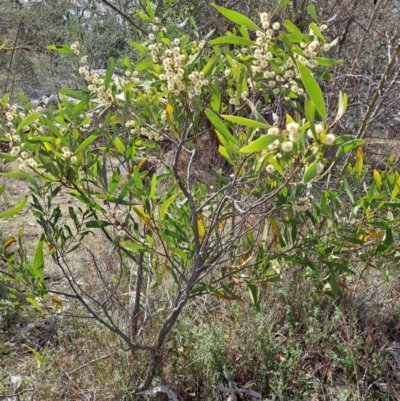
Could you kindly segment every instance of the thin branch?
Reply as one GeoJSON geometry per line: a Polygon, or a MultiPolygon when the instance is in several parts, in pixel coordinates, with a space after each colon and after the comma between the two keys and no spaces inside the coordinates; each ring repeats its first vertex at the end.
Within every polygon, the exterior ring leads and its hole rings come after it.
{"type": "Polygon", "coordinates": [[[91,364],[105,359],[108,358],[116,353],[116,351],[114,351],[110,353],[101,357],[94,359],[82,365],[68,373],[68,375],[72,375],[74,373],[91,364]]]}
{"type": "Polygon", "coordinates": [[[133,21],[130,17],[120,10],[115,6],[108,1],[106,0],[100,0],[101,2],[109,7],[113,10],[118,14],[127,22],[133,27],[138,30],[142,33],[147,36],[148,34],[148,32],[147,32],[133,21]]]}
{"type": "MultiPolygon", "coordinates": [[[[15,51],[17,48],[17,43],[21,29],[23,25],[23,20],[21,19],[19,23],[12,51],[8,68],[7,73],[7,78],[5,86],[5,92],[7,92],[8,86],[9,81],[11,73],[11,68],[13,63],[15,52],[15,51]]],[[[12,86],[10,93],[11,91],[10,96],[12,96],[13,88],[12,86]]]]}
{"type": "Polygon", "coordinates": [[[135,341],[138,331],[138,320],[140,309],[140,301],[142,284],[143,276],[144,251],[142,250],[139,255],[139,259],[138,263],[135,290],[135,300],[134,307],[132,313],[131,336],[132,340],[135,341]]]}
{"type": "Polygon", "coordinates": [[[0,399],[14,398],[19,396],[27,392],[35,391],[35,389],[29,388],[28,388],[12,395],[0,395],[0,399]]]}

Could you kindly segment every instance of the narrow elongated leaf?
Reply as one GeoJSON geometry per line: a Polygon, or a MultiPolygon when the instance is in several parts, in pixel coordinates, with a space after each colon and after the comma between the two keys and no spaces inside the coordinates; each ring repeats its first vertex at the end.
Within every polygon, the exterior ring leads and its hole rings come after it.
{"type": "Polygon", "coordinates": [[[214,112],[218,112],[220,108],[221,104],[221,94],[220,83],[219,79],[215,79],[213,83],[212,89],[211,100],[211,107],[214,112]]]}
{"type": "Polygon", "coordinates": [[[134,166],[133,172],[133,176],[136,188],[140,190],[141,189],[143,188],[143,183],[140,174],[138,166],[134,166]]]}
{"type": "Polygon", "coordinates": [[[152,19],[153,20],[155,20],[155,15],[151,2],[148,0],[146,0],[146,10],[148,14],[152,19]]]}
{"type": "Polygon", "coordinates": [[[288,5],[291,0],[281,0],[278,5],[274,11],[274,14],[277,14],[278,13],[288,5]]]}
{"type": "Polygon", "coordinates": [[[307,183],[314,179],[317,174],[317,165],[319,161],[317,158],[306,170],[303,179],[304,183],[307,183]]]}
{"type": "Polygon", "coordinates": [[[393,235],[392,230],[391,228],[387,228],[385,234],[385,236],[383,240],[383,244],[388,247],[393,244],[393,235]]]}
{"type": "Polygon", "coordinates": [[[121,180],[121,176],[119,168],[116,168],[113,173],[108,190],[108,195],[113,195],[119,184],[121,180]]]}
{"type": "Polygon", "coordinates": [[[298,61],[297,60],[297,64],[301,77],[301,79],[306,90],[311,99],[314,103],[316,108],[325,123],[327,118],[326,113],[325,104],[321,89],[320,89],[319,85],[316,80],[308,69],[308,68],[298,61]]]}
{"type": "Polygon", "coordinates": [[[43,248],[44,242],[44,235],[42,235],[40,240],[36,248],[35,254],[34,258],[33,269],[37,278],[41,281],[45,280],[44,279],[44,272],[43,274],[44,266],[43,248]]]}
{"type": "Polygon", "coordinates": [[[151,61],[143,61],[143,62],[136,65],[135,68],[136,71],[141,71],[149,69],[153,64],[154,63],[150,60],[151,61]]]}
{"type": "Polygon", "coordinates": [[[262,30],[252,21],[252,20],[245,16],[239,13],[229,9],[219,6],[212,2],[212,6],[218,10],[222,15],[231,21],[239,25],[243,25],[249,28],[258,31],[262,30]]]}
{"type": "Polygon", "coordinates": [[[164,201],[161,207],[160,212],[160,219],[162,219],[164,218],[167,211],[169,207],[175,199],[176,198],[176,194],[175,193],[173,194],[165,200],[164,201]]]}
{"type": "Polygon", "coordinates": [[[220,145],[218,149],[219,153],[227,160],[229,164],[234,165],[234,163],[229,154],[227,150],[224,146],[220,145]]]}
{"type": "Polygon", "coordinates": [[[230,44],[242,46],[255,46],[256,44],[255,42],[246,38],[235,36],[224,36],[210,41],[210,44],[213,45],[226,44],[230,44]]]}
{"type": "Polygon", "coordinates": [[[206,109],[205,112],[206,115],[212,124],[224,138],[229,144],[239,145],[239,143],[237,139],[231,134],[229,130],[225,125],[214,112],[209,109],[206,109]]]}
{"type": "Polygon", "coordinates": [[[138,216],[142,221],[145,224],[150,227],[152,226],[152,224],[150,218],[142,209],[137,206],[132,206],[132,208],[138,216]]]}
{"type": "Polygon", "coordinates": [[[331,59],[330,58],[318,57],[313,58],[322,66],[331,67],[335,65],[343,63],[339,60],[331,59]]]}
{"type": "MultiPolygon", "coordinates": [[[[37,311],[41,312],[42,309],[41,308],[39,304],[33,299],[29,297],[26,297],[26,299],[37,311]]],[[[29,348],[33,351],[37,353],[37,351],[30,347],[26,344],[23,345],[28,348],[29,348]]]]}
{"type": "Polygon", "coordinates": [[[61,88],[59,92],[61,94],[63,94],[69,97],[71,97],[78,100],[83,100],[85,97],[85,95],[83,94],[68,88],[61,88]]]}
{"type": "Polygon", "coordinates": [[[310,100],[306,98],[305,101],[305,112],[307,120],[307,121],[311,123],[315,121],[315,104],[310,100]]]}
{"type": "Polygon", "coordinates": [[[0,188],[0,196],[4,191],[6,186],[5,182],[0,188]]]}
{"type": "Polygon", "coordinates": [[[22,210],[25,206],[27,202],[27,197],[25,197],[16,207],[0,214],[0,219],[3,219],[8,218],[16,214],[22,210]]]}
{"type": "Polygon", "coordinates": [[[290,32],[295,35],[298,39],[302,41],[303,39],[303,35],[300,29],[292,22],[288,20],[286,20],[285,23],[285,28],[290,32]]]}
{"type": "Polygon", "coordinates": [[[205,228],[203,219],[201,215],[200,216],[197,220],[198,232],[199,240],[202,241],[205,235],[205,228]]]}
{"type": "Polygon", "coordinates": [[[314,20],[314,21],[318,23],[318,18],[316,13],[315,6],[313,5],[309,5],[307,8],[309,14],[314,20]]]}
{"type": "MultiPolygon", "coordinates": [[[[391,194],[390,201],[393,201],[397,196],[400,190],[400,176],[399,176],[396,181],[394,185],[394,187],[391,194]]],[[[373,182],[378,182],[376,181],[375,181],[373,182]]]]}
{"type": "Polygon", "coordinates": [[[48,44],[47,49],[56,51],[63,54],[72,54],[74,53],[72,49],[69,47],[65,45],[49,45],[48,44]]]}
{"type": "Polygon", "coordinates": [[[263,135],[256,140],[252,142],[246,146],[240,149],[241,154],[242,153],[247,153],[264,150],[266,149],[268,145],[269,145],[276,140],[280,138],[280,136],[278,135],[263,135]]]}
{"type": "Polygon", "coordinates": [[[138,52],[142,55],[148,54],[148,50],[147,46],[142,45],[136,42],[130,41],[130,45],[138,50],[138,52]]]}
{"type": "Polygon", "coordinates": [[[248,38],[246,39],[250,39],[250,38],[247,28],[245,26],[241,25],[239,28],[239,30],[243,37],[248,38]]]}
{"type": "Polygon", "coordinates": [[[86,148],[93,142],[98,138],[98,135],[91,135],[85,139],[77,148],[75,151],[75,153],[77,153],[86,148]]]}
{"type": "Polygon", "coordinates": [[[262,124],[268,125],[267,121],[266,121],[258,111],[256,107],[249,99],[245,98],[245,102],[247,103],[250,108],[252,113],[252,117],[259,122],[264,123],[262,124]]]}
{"type": "Polygon", "coordinates": [[[213,68],[218,61],[219,59],[219,57],[212,57],[203,68],[202,71],[205,77],[208,77],[212,72],[213,68]]]}
{"type": "Polygon", "coordinates": [[[262,123],[258,121],[249,119],[247,118],[229,115],[222,115],[222,117],[229,121],[233,122],[237,124],[242,125],[247,127],[265,129],[270,128],[269,124],[262,123]]]}
{"type": "Polygon", "coordinates": [[[374,170],[373,174],[374,178],[375,183],[376,181],[378,191],[380,191],[382,183],[381,176],[379,172],[380,171],[374,170]]]}
{"type": "Polygon", "coordinates": [[[130,250],[136,251],[137,250],[143,250],[147,249],[145,246],[139,243],[134,243],[126,241],[122,241],[121,240],[120,245],[130,250]]]}
{"type": "Polygon", "coordinates": [[[150,197],[153,201],[155,198],[156,189],[157,181],[157,175],[155,174],[154,173],[151,182],[150,193],[150,197]]]}
{"type": "Polygon", "coordinates": [[[17,130],[17,131],[31,124],[37,120],[40,116],[40,114],[36,112],[29,115],[18,125],[17,130]]]}
{"type": "Polygon", "coordinates": [[[93,220],[86,222],[86,227],[91,228],[103,228],[108,226],[113,225],[113,224],[107,221],[97,220],[93,220]]]}
{"type": "Polygon", "coordinates": [[[351,140],[341,145],[337,151],[336,156],[338,158],[343,156],[355,148],[364,144],[365,142],[365,140],[361,139],[353,139],[355,140],[351,140]]]}
{"type": "Polygon", "coordinates": [[[123,155],[125,152],[125,147],[121,139],[117,137],[116,136],[113,143],[115,147],[118,151],[119,153],[123,155]]]}
{"type": "Polygon", "coordinates": [[[106,89],[109,87],[114,70],[115,66],[115,61],[111,58],[109,61],[107,69],[105,75],[104,84],[106,89]]]}
{"type": "Polygon", "coordinates": [[[354,171],[356,172],[356,177],[359,178],[360,178],[363,168],[364,155],[363,151],[361,147],[358,147],[356,153],[356,163],[354,167],[354,171]]]}
{"type": "Polygon", "coordinates": [[[249,281],[246,281],[246,284],[250,299],[254,307],[255,306],[257,309],[259,306],[259,295],[258,286],[253,283],[249,281]]]}
{"type": "Polygon", "coordinates": [[[152,22],[152,19],[150,17],[143,13],[137,10],[136,9],[136,14],[143,20],[145,21],[152,22]]]}
{"type": "Polygon", "coordinates": [[[325,41],[325,39],[321,32],[320,31],[317,25],[316,25],[313,21],[310,25],[311,30],[315,33],[315,35],[319,37],[322,41],[325,41]]]}
{"type": "Polygon", "coordinates": [[[346,178],[342,178],[345,190],[350,199],[353,204],[354,202],[354,197],[352,191],[348,182],[346,178]]]}

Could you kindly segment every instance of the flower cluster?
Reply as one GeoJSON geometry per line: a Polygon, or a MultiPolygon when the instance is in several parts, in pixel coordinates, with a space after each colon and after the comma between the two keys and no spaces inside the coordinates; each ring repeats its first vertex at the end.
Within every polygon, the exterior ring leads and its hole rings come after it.
{"type": "Polygon", "coordinates": [[[133,120],[129,120],[125,122],[125,127],[130,129],[129,131],[132,135],[136,134],[144,136],[151,140],[157,141],[161,141],[165,138],[154,128],[154,126],[145,127],[143,126],[139,128],[135,128],[135,123],[133,120]]]}
{"type": "MultiPolygon", "coordinates": [[[[5,119],[6,121],[4,125],[5,131],[7,132],[3,135],[9,139],[11,147],[21,140],[20,135],[18,135],[15,127],[14,126],[14,122],[17,116],[18,116],[17,112],[17,108],[18,107],[14,106],[12,107],[8,107],[8,111],[6,111],[5,115],[5,119]]],[[[29,129],[29,127],[26,128],[29,129]]]]}
{"type": "Polygon", "coordinates": [[[61,150],[64,158],[67,159],[68,159],[72,162],[70,163],[75,163],[77,161],[77,157],[73,155],[73,152],[67,147],[63,147],[61,150]]]}
{"type": "Polygon", "coordinates": [[[158,131],[151,127],[141,127],[140,129],[140,133],[141,135],[146,137],[150,140],[158,141],[162,141],[164,139],[162,135],[160,135],[158,131]]]}
{"type": "Polygon", "coordinates": [[[90,91],[100,103],[107,107],[111,106],[113,101],[111,89],[110,88],[106,89],[104,85],[104,78],[101,77],[98,72],[89,70],[88,66],[83,66],[79,68],[79,72],[85,79],[89,83],[88,88],[90,91]]]}
{"type": "Polygon", "coordinates": [[[135,127],[134,129],[135,123],[133,120],[128,120],[127,122],[126,120],[125,126],[126,128],[130,128],[130,132],[131,134],[135,134],[136,132],[135,127]]]}
{"type": "MultiPolygon", "coordinates": [[[[324,144],[329,146],[334,145],[336,138],[335,134],[329,133],[325,135],[323,142],[324,144]]],[[[318,122],[315,126],[316,139],[320,139],[321,138],[321,134],[323,133],[325,129],[323,124],[318,122]]],[[[311,140],[314,139],[314,135],[311,129],[307,129],[307,135],[311,140]]]]}
{"type": "Polygon", "coordinates": [[[200,95],[202,87],[203,87],[209,84],[209,80],[205,78],[203,72],[202,72],[195,71],[188,75],[189,80],[192,82],[193,86],[193,91],[195,95],[200,95]]]}
{"type": "Polygon", "coordinates": [[[286,129],[288,133],[289,140],[292,142],[296,142],[299,138],[299,124],[295,122],[291,122],[286,125],[286,129]]]}
{"type": "Polygon", "coordinates": [[[304,56],[296,54],[297,59],[303,64],[307,66],[309,69],[313,69],[319,65],[315,58],[317,55],[323,44],[321,43],[316,39],[314,39],[311,43],[307,44],[308,43],[302,42],[301,41],[300,46],[303,50],[303,52],[304,56]]]}
{"type": "Polygon", "coordinates": [[[21,155],[16,160],[18,164],[18,168],[23,171],[27,170],[27,167],[29,167],[36,170],[38,167],[38,163],[32,157],[32,152],[23,151],[19,154],[21,155]]]}
{"type": "Polygon", "coordinates": [[[80,53],[80,44],[77,40],[76,42],[72,43],[70,47],[72,51],[73,51],[75,55],[79,55],[80,53]]]}
{"type": "Polygon", "coordinates": [[[281,142],[277,139],[269,145],[268,146],[268,150],[273,151],[279,149],[280,143],[281,142]]]}
{"type": "MultiPolygon", "coordinates": [[[[177,96],[182,92],[187,90],[190,91],[189,96],[192,97],[200,95],[203,87],[209,84],[209,82],[204,76],[203,72],[194,71],[186,77],[184,67],[187,56],[181,48],[180,38],[177,38],[173,40],[171,49],[161,42],[148,45],[152,58],[153,62],[162,64],[163,70],[159,76],[159,80],[166,81],[166,86],[165,84],[161,86],[161,90],[166,91],[166,90],[171,91],[177,96]]],[[[205,40],[200,40],[197,44],[198,49],[203,49],[206,43],[205,40]]],[[[156,38],[152,32],[149,36],[149,40],[152,41],[156,38]]]]}
{"type": "MultiPolygon", "coordinates": [[[[270,28],[270,17],[268,13],[261,13],[260,16],[261,21],[264,31],[257,31],[256,34],[257,35],[256,44],[258,45],[252,48],[252,55],[254,59],[251,67],[254,74],[260,73],[266,70],[269,65],[269,63],[274,57],[269,48],[270,42],[274,35],[275,30],[279,29],[279,23],[272,24],[274,28],[270,28]]],[[[250,78],[248,81],[250,86],[254,85],[250,78]]]]}
{"type": "MultiPolygon", "coordinates": [[[[317,135],[317,139],[322,132],[323,132],[324,128],[323,124],[322,123],[318,123],[316,124],[315,125],[315,131],[317,135]]],[[[308,129],[307,131],[307,135],[310,139],[314,139],[314,135],[311,129],[308,129]]]]}
{"type": "Polygon", "coordinates": [[[323,163],[319,162],[318,161],[316,168],[317,166],[317,175],[319,175],[323,173],[325,167],[323,163]]]}
{"type": "Polygon", "coordinates": [[[39,121],[33,122],[28,126],[24,126],[22,130],[24,134],[19,134],[16,127],[25,119],[34,112],[41,112],[42,110],[40,106],[27,111],[20,109],[15,105],[8,104],[4,106],[4,113],[0,113],[4,116],[4,122],[1,127],[5,130],[4,135],[9,140],[9,144],[11,148],[10,155],[16,157],[16,161],[19,169],[25,171],[29,167],[33,169],[38,169],[38,163],[34,160],[32,152],[24,149],[26,148],[25,141],[25,136],[30,136],[28,135],[37,136],[45,132],[45,128],[39,121]]]}
{"type": "Polygon", "coordinates": [[[313,206],[309,197],[302,197],[297,200],[296,205],[295,203],[292,207],[293,211],[306,211],[312,209],[312,205],[313,206]]]}
{"type": "MultiPolygon", "coordinates": [[[[140,78],[138,77],[139,73],[138,71],[134,71],[132,72],[128,70],[125,72],[125,76],[129,78],[129,81],[134,82],[132,83],[137,83],[141,82],[140,78]]],[[[128,83],[129,82],[124,80],[120,78],[117,81],[117,89],[118,87],[123,90],[124,88],[128,83]]]]}
{"type": "MultiPolygon", "coordinates": [[[[159,62],[163,52],[164,48],[163,44],[160,42],[161,43],[154,44],[150,44],[148,47],[150,51],[151,57],[152,55],[153,62],[157,63],[159,62]]],[[[154,38],[154,34],[150,34],[153,38],[154,38]]]]}
{"type": "Polygon", "coordinates": [[[269,164],[266,166],[266,169],[267,173],[271,173],[270,174],[274,172],[275,171],[275,167],[271,164],[269,164]]]}
{"type": "Polygon", "coordinates": [[[183,67],[186,56],[182,54],[179,46],[176,46],[171,49],[166,50],[162,60],[162,64],[165,70],[165,74],[161,74],[159,78],[167,81],[167,89],[171,91],[176,95],[178,95],[186,89],[184,78],[184,71],[183,67]]]}

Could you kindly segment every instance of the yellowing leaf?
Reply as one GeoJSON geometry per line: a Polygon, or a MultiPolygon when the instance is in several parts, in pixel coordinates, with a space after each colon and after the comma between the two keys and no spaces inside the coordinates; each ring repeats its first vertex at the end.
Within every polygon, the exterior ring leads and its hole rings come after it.
{"type": "Polygon", "coordinates": [[[240,287],[243,287],[243,283],[237,278],[233,276],[232,275],[232,279],[234,283],[240,287]]]}
{"type": "Polygon", "coordinates": [[[50,152],[52,149],[50,145],[46,142],[43,142],[43,146],[45,147],[46,151],[50,152]]]}
{"type": "Polygon", "coordinates": [[[400,190],[400,176],[399,176],[396,181],[395,185],[392,192],[390,200],[393,201],[396,197],[398,194],[400,190]]]}
{"type": "Polygon", "coordinates": [[[367,231],[368,236],[376,239],[381,240],[383,238],[383,234],[378,232],[367,231]]]}
{"type": "Polygon", "coordinates": [[[170,119],[173,120],[173,107],[171,103],[169,101],[166,106],[166,111],[170,119]]]}
{"type": "Polygon", "coordinates": [[[52,296],[52,300],[53,308],[56,312],[58,310],[62,311],[63,309],[63,305],[61,301],[61,300],[57,294],[53,294],[52,296]]]}
{"type": "Polygon", "coordinates": [[[374,170],[373,174],[375,182],[376,182],[377,186],[377,190],[380,190],[381,188],[382,180],[381,182],[381,177],[380,173],[376,170],[374,170]]]}
{"type": "Polygon", "coordinates": [[[147,162],[148,158],[146,157],[142,159],[138,164],[138,169],[140,173],[142,170],[143,165],[147,162]]]}
{"type": "Polygon", "coordinates": [[[231,296],[225,294],[219,293],[212,293],[211,295],[217,298],[227,300],[233,300],[231,301],[235,300],[235,298],[231,296]]]}
{"type": "Polygon", "coordinates": [[[279,228],[274,218],[271,217],[270,221],[273,235],[274,237],[274,251],[276,251],[279,245],[279,228]]]}
{"type": "Polygon", "coordinates": [[[363,163],[364,155],[363,151],[361,147],[358,147],[356,153],[356,162],[355,167],[356,177],[359,178],[360,178],[362,171],[363,167],[363,163]]]}
{"type": "Polygon", "coordinates": [[[225,227],[226,223],[226,219],[222,220],[218,223],[218,229],[223,229],[225,227]]]}
{"type": "Polygon", "coordinates": [[[200,241],[202,241],[205,235],[205,229],[204,224],[203,217],[200,213],[198,220],[197,221],[198,229],[198,233],[200,241]]]}
{"type": "Polygon", "coordinates": [[[136,206],[132,206],[132,208],[138,216],[142,221],[145,224],[150,227],[152,227],[152,224],[150,218],[143,210],[136,206]]]}
{"type": "Polygon", "coordinates": [[[17,241],[16,240],[14,237],[10,237],[6,242],[4,245],[4,248],[8,248],[10,246],[17,241]]]}

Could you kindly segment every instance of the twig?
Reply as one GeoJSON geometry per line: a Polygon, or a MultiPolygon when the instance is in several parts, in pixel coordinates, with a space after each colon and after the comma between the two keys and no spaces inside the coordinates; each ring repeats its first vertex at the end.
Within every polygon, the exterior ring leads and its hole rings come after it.
{"type": "Polygon", "coordinates": [[[18,397],[20,395],[21,395],[26,392],[34,391],[36,389],[31,388],[27,388],[27,389],[22,390],[19,392],[12,395],[0,395],[0,399],[5,399],[9,398],[18,397]]]}
{"type": "MultiPolygon", "coordinates": [[[[94,359],[80,366],[68,373],[68,375],[71,375],[83,368],[91,364],[107,358],[115,354],[117,352],[115,351],[114,351],[110,353],[101,357],[94,359]]],[[[64,373],[66,373],[65,371],[64,373]]]]}
{"type": "Polygon", "coordinates": [[[145,30],[135,23],[130,17],[120,10],[115,6],[106,0],[99,0],[103,3],[112,9],[117,13],[126,21],[133,27],[138,30],[142,33],[147,36],[148,34],[145,30]]]}
{"type": "Polygon", "coordinates": [[[68,373],[64,371],[63,373],[67,376],[67,377],[76,387],[82,394],[85,398],[86,400],[90,401],[89,399],[84,392],[72,379],[68,373]]]}

